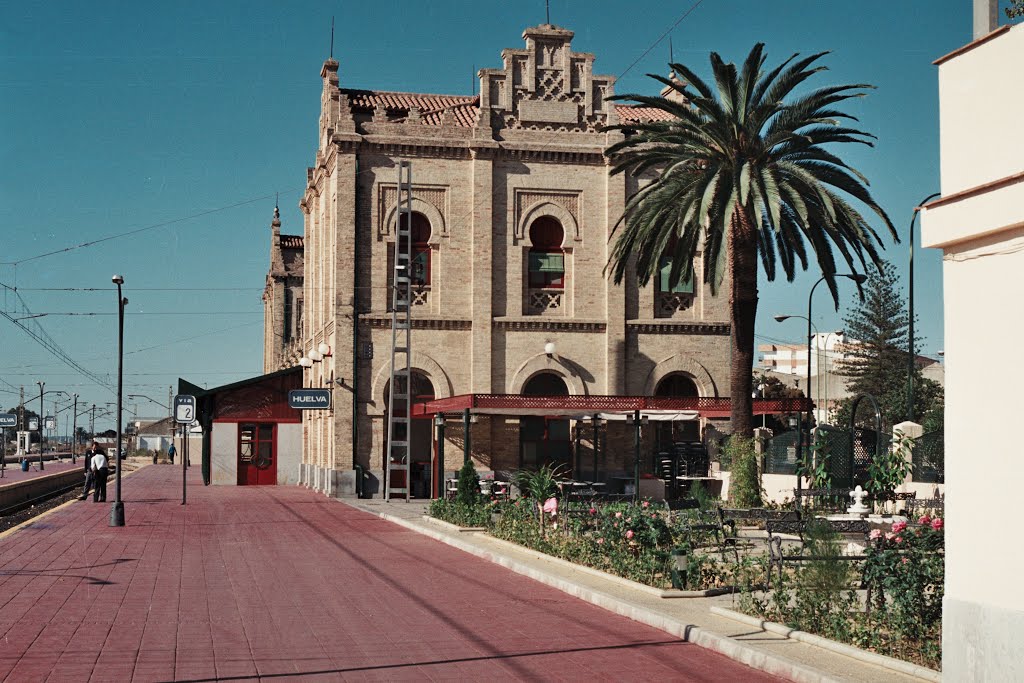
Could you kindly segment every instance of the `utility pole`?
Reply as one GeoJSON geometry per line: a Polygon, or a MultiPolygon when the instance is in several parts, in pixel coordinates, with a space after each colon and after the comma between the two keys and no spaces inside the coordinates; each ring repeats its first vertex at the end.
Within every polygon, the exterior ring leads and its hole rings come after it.
{"type": "Polygon", "coordinates": [[[95,440],[95,413],[96,405],[97,404],[93,403],[91,408],[90,427],[90,435],[93,440],[95,440]]]}
{"type": "Polygon", "coordinates": [[[19,424],[18,429],[20,431],[24,431],[25,427],[24,422],[24,386],[20,386],[20,393],[18,413],[18,420],[19,424]]]}
{"type": "Polygon", "coordinates": [[[39,449],[39,469],[44,471],[43,452],[43,433],[44,425],[43,414],[45,410],[43,403],[43,399],[45,384],[46,382],[36,381],[40,388],[40,411],[37,422],[38,426],[40,446],[39,449]]]}
{"type": "Polygon", "coordinates": [[[75,464],[76,460],[77,432],[77,403],[78,393],[73,394],[73,401],[72,416],[73,414],[72,425],[71,446],[72,452],[72,463],[75,464]]]}

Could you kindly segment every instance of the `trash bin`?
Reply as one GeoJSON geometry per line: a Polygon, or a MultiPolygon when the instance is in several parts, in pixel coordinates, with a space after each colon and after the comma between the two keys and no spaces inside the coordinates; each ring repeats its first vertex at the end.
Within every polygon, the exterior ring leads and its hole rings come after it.
{"type": "Polygon", "coordinates": [[[22,459],[20,465],[21,463],[21,471],[26,472],[30,471],[29,470],[29,461],[26,459],[22,459]]]}

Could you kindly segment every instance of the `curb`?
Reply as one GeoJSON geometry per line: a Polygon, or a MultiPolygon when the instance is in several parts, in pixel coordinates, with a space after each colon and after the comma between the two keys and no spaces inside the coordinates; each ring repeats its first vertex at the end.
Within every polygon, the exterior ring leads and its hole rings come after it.
{"type": "Polygon", "coordinates": [[[752,649],[733,639],[632,604],[626,601],[577,584],[501,555],[474,546],[458,538],[387,513],[351,505],[353,507],[491,562],[609,611],[660,630],[758,670],[799,683],[839,683],[834,679],[786,658],[752,649]]]}
{"type": "Polygon", "coordinates": [[[710,611],[715,614],[795,640],[826,649],[876,666],[937,683],[942,682],[942,673],[934,670],[880,654],[870,652],[813,634],[793,629],[782,624],[766,621],[719,606],[711,606],[710,611]]]}

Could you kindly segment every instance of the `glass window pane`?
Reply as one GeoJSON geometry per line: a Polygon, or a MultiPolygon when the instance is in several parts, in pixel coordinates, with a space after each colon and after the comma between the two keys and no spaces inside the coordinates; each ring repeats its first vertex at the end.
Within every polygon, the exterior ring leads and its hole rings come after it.
{"type": "Polygon", "coordinates": [[[272,441],[273,433],[273,425],[267,424],[261,424],[259,427],[259,440],[262,442],[266,442],[270,443],[272,441]]]}
{"type": "Polygon", "coordinates": [[[570,435],[569,420],[550,420],[548,423],[548,438],[552,440],[567,441],[570,439],[570,435]]]}

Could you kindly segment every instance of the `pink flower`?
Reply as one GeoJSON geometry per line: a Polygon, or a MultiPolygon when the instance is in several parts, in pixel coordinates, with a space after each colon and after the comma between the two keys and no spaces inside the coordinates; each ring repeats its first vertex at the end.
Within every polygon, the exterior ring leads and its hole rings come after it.
{"type": "Polygon", "coordinates": [[[597,512],[596,508],[592,507],[588,510],[591,515],[595,515],[597,512]]]}
{"type": "Polygon", "coordinates": [[[897,536],[893,539],[895,543],[901,543],[903,540],[902,536],[897,536]]]}
{"type": "Polygon", "coordinates": [[[903,557],[901,563],[903,564],[907,564],[909,563],[909,559],[905,557],[903,557]]]}
{"type": "Polygon", "coordinates": [[[600,538],[595,542],[599,545],[602,545],[604,542],[604,538],[600,538]]]}
{"type": "Polygon", "coordinates": [[[885,532],[885,537],[887,540],[891,540],[895,538],[896,534],[888,532],[886,534],[885,532]]]}
{"type": "Polygon", "coordinates": [[[549,513],[553,516],[557,514],[557,510],[558,504],[557,498],[552,497],[545,502],[543,506],[543,512],[549,513]]]}
{"type": "Polygon", "coordinates": [[[872,540],[877,540],[882,537],[882,533],[880,529],[872,529],[868,537],[872,540]]]}
{"type": "Polygon", "coordinates": [[[918,520],[918,524],[925,525],[929,525],[931,522],[931,518],[927,515],[922,515],[918,520]]]}
{"type": "Polygon", "coordinates": [[[648,508],[650,504],[648,501],[643,501],[641,505],[642,505],[643,508],[648,508]]]}
{"type": "Polygon", "coordinates": [[[903,521],[900,521],[893,524],[892,528],[892,532],[897,534],[901,532],[907,528],[907,523],[903,521]]]}
{"type": "Polygon", "coordinates": [[[634,537],[634,533],[632,530],[628,530],[625,535],[626,539],[631,539],[634,537]]]}
{"type": "Polygon", "coordinates": [[[651,516],[652,519],[657,519],[658,517],[657,513],[652,513],[651,516]]]}
{"type": "Polygon", "coordinates": [[[622,516],[622,512],[620,511],[621,512],[616,512],[615,515],[616,518],[621,518],[622,516]]]}
{"type": "Polygon", "coordinates": [[[931,527],[936,531],[942,530],[944,527],[943,518],[934,518],[931,523],[931,527]]]}

